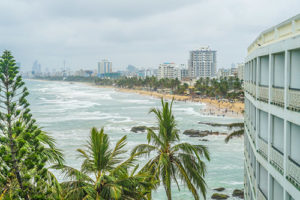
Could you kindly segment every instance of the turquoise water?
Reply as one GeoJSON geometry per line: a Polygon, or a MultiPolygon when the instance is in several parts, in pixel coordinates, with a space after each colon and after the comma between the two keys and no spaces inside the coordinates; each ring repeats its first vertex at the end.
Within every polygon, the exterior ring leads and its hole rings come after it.
{"type": "MultiPolygon", "coordinates": [[[[160,106],[160,100],[151,97],[143,96],[137,94],[117,92],[113,89],[93,87],[77,83],[72,84],[65,82],[54,82],[25,80],[30,93],[29,100],[32,112],[37,121],[43,128],[46,131],[56,139],[58,147],[64,151],[66,164],[76,168],[80,168],[80,161],[76,152],[76,148],[82,148],[88,138],[90,128],[94,126],[98,128],[104,127],[112,142],[114,142],[124,135],[128,135],[128,150],[140,143],[146,143],[146,133],[134,133],[130,132],[131,127],[139,125],[155,126],[155,117],[151,114],[147,114],[150,108],[160,106]]],[[[208,200],[213,192],[212,189],[218,187],[225,187],[226,189],[224,193],[231,194],[234,188],[243,188],[243,139],[234,139],[228,144],[224,144],[224,136],[209,136],[205,138],[210,141],[206,142],[199,141],[199,138],[191,138],[181,134],[181,141],[196,144],[204,144],[208,146],[211,153],[211,161],[207,163],[208,171],[206,178],[208,189],[208,200]]],[[[225,132],[228,132],[226,128],[220,127],[211,127],[207,125],[199,124],[197,122],[214,122],[227,123],[241,121],[241,119],[228,118],[209,116],[202,116],[200,111],[205,105],[199,103],[183,102],[175,102],[173,108],[175,117],[181,132],[187,129],[209,130],[225,132]]],[[[175,185],[172,189],[173,199],[193,199],[192,196],[182,184],[180,192],[175,185]]],[[[163,188],[161,186],[154,194],[153,199],[166,199],[163,188]]],[[[63,178],[58,174],[58,179],[63,180],[63,178]]],[[[146,161],[141,158],[141,162],[146,161]]]]}

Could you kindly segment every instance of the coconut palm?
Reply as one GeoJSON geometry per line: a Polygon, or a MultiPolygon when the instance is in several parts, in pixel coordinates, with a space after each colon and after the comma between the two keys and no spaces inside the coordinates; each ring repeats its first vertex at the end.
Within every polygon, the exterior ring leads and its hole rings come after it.
{"type": "Polygon", "coordinates": [[[239,130],[234,131],[228,135],[225,139],[225,142],[228,143],[231,139],[235,137],[239,137],[243,136],[245,131],[244,128],[244,123],[231,123],[233,124],[229,124],[228,127],[230,129],[234,128],[232,127],[237,127],[238,129],[239,130]]]}
{"type": "Polygon", "coordinates": [[[149,128],[147,136],[148,144],[141,144],[135,147],[132,151],[132,155],[138,153],[149,156],[153,155],[143,168],[142,171],[149,171],[158,180],[163,184],[168,199],[172,199],[171,190],[171,183],[174,182],[180,190],[178,182],[180,180],[184,182],[192,193],[195,199],[199,199],[198,188],[204,197],[206,196],[206,184],[204,178],[206,171],[206,165],[202,159],[204,158],[210,160],[209,152],[206,146],[200,145],[194,145],[187,143],[180,143],[179,132],[175,125],[177,125],[172,111],[173,100],[170,104],[161,99],[162,109],[151,108],[150,113],[155,113],[159,128],[158,134],[149,128]],[[149,154],[152,152],[156,154],[149,154]]]}
{"type": "Polygon", "coordinates": [[[114,148],[110,148],[110,143],[108,135],[104,133],[102,128],[99,132],[96,128],[92,128],[86,149],[76,149],[83,160],[80,171],[69,166],[54,166],[53,168],[62,170],[68,180],[68,181],[61,183],[62,190],[62,195],[66,199],[73,199],[71,200],[80,199],[94,199],[98,200],[103,199],[145,199],[148,192],[150,192],[152,185],[148,180],[150,175],[146,172],[141,173],[137,171],[138,166],[134,166],[134,162],[136,161],[137,154],[133,154],[126,161],[123,155],[126,151],[124,149],[126,143],[126,136],[122,137],[116,144],[114,148]]]}

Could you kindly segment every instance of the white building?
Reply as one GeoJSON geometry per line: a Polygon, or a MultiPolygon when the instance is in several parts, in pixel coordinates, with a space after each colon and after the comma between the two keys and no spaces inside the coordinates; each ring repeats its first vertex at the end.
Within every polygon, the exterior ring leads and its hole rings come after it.
{"type": "Polygon", "coordinates": [[[216,51],[212,50],[208,47],[203,47],[197,50],[190,51],[190,57],[188,63],[188,68],[190,77],[196,78],[205,77],[214,77],[216,74],[216,51]]]}
{"type": "Polygon", "coordinates": [[[239,79],[240,80],[244,80],[244,63],[238,63],[237,66],[237,75],[239,79]]]}
{"type": "Polygon", "coordinates": [[[176,65],[175,63],[167,63],[169,62],[161,64],[160,64],[158,69],[157,76],[158,79],[166,78],[173,79],[178,78],[178,74],[179,70],[176,65]]]}
{"type": "Polygon", "coordinates": [[[245,148],[245,200],[300,200],[300,14],[261,33],[253,43],[248,48],[248,54],[246,60],[244,72],[245,78],[245,148]]]}
{"type": "Polygon", "coordinates": [[[98,62],[98,75],[103,74],[112,73],[112,62],[106,59],[104,59],[100,62],[98,62]]]}

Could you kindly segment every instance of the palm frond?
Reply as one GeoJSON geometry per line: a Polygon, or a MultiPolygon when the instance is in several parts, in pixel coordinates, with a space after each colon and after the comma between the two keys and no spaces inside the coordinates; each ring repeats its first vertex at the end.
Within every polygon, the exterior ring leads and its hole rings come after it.
{"type": "Polygon", "coordinates": [[[231,133],[225,138],[225,142],[227,143],[234,137],[240,137],[244,135],[244,129],[240,129],[242,130],[235,131],[231,133]]]}

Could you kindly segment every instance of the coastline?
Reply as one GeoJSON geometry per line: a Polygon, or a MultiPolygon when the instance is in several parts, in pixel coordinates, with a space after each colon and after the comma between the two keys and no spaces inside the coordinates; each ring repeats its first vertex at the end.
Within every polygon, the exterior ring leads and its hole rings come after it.
{"type": "MultiPolygon", "coordinates": [[[[228,117],[233,118],[238,118],[242,119],[243,117],[244,103],[240,102],[236,102],[232,103],[226,101],[216,100],[209,98],[193,98],[190,96],[177,95],[158,93],[158,92],[135,89],[120,88],[113,86],[97,85],[91,82],[64,81],[63,82],[67,82],[71,84],[73,83],[86,85],[89,86],[101,88],[109,88],[114,89],[119,92],[130,93],[134,93],[145,96],[150,96],[156,98],[173,99],[173,97],[175,101],[185,101],[198,103],[202,103],[206,105],[205,108],[201,109],[201,113],[204,115],[211,116],[228,117]]],[[[53,81],[51,80],[29,79],[27,80],[48,81],[53,81]]],[[[55,81],[60,82],[59,80],[55,80],[55,81]]]]}

